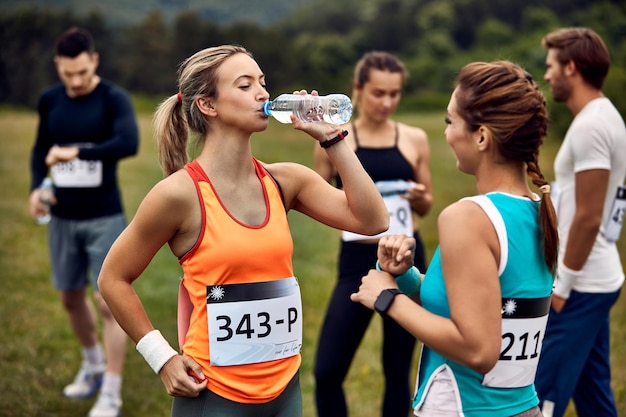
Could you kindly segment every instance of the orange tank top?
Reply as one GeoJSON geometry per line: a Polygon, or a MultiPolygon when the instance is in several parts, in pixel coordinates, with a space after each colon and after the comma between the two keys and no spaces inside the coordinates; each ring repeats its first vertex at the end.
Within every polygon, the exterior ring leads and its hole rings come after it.
{"type": "Polygon", "coordinates": [[[271,297],[266,301],[253,290],[256,301],[246,304],[257,306],[253,314],[241,314],[231,320],[231,314],[215,313],[224,305],[208,303],[208,299],[219,299],[225,291],[231,293],[230,288],[252,286],[279,286],[294,281],[292,264],[293,246],[287,217],[278,186],[273,179],[257,160],[252,158],[265,195],[266,216],[264,222],[257,226],[246,225],[231,216],[222,203],[205,172],[195,160],[184,167],[195,183],[203,214],[201,233],[194,247],[179,260],[185,274],[181,286],[187,292],[192,308],[188,319],[189,329],[183,336],[182,346],[183,354],[191,357],[200,364],[208,382],[207,388],[218,395],[236,402],[256,404],[271,401],[279,395],[297,372],[301,361],[299,350],[291,356],[267,361],[237,365],[218,366],[211,362],[211,352],[219,343],[210,344],[218,333],[223,341],[234,333],[241,338],[259,338],[279,327],[278,321],[273,318],[271,324],[260,322],[257,316],[269,313],[258,313],[273,308],[271,297]],[[211,336],[209,322],[217,316],[217,323],[211,336]]]}

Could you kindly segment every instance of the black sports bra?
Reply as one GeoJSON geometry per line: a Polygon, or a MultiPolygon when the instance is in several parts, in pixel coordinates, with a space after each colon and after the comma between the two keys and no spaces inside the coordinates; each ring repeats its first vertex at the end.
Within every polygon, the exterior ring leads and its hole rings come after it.
{"type": "MultiPolygon", "coordinates": [[[[414,171],[412,166],[402,154],[399,150],[397,146],[399,138],[399,131],[397,123],[395,125],[395,137],[393,146],[386,148],[373,148],[361,147],[358,140],[358,136],[356,126],[352,122],[352,129],[357,147],[355,153],[366,171],[370,176],[374,182],[385,180],[416,180],[414,171]]],[[[337,175],[336,179],[337,187],[341,189],[342,185],[341,178],[337,175]]]]}

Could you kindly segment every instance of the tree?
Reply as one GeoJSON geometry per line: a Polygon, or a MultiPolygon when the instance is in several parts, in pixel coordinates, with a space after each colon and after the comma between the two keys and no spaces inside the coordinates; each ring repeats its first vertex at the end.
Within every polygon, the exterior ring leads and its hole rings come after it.
{"type": "Polygon", "coordinates": [[[505,23],[495,18],[488,18],[481,23],[477,29],[475,43],[480,51],[484,51],[490,54],[497,54],[494,58],[508,49],[509,46],[514,43],[515,37],[515,33],[514,29],[505,23]]]}
{"type": "MultiPolygon", "coordinates": [[[[325,34],[314,36],[307,34],[303,34],[296,39],[294,44],[296,50],[301,51],[299,55],[300,69],[299,88],[316,89],[322,94],[326,94],[334,92],[344,92],[349,93],[351,76],[353,67],[359,57],[354,49],[346,42],[344,37],[334,34],[325,34]]],[[[292,84],[299,80],[290,79],[292,84]]]]}
{"type": "Polygon", "coordinates": [[[220,45],[224,43],[224,36],[220,27],[212,22],[200,18],[197,13],[190,11],[186,11],[177,15],[173,23],[173,38],[171,46],[171,64],[177,66],[185,59],[198,51],[208,47],[220,45]]]}
{"type": "MultiPolygon", "coordinates": [[[[522,65],[540,81],[544,71],[545,51],[541,46],[541,37],[559,26],[584,25],[596,29],[607,42],[613,61],[609,79],[610,95],[623,91],[623,71],[626,66],[626,0],[511,0],[503,4],[497,0],[298,0],[299,5],[286,19],[264,26],[258,21],[209,20],[211,16],[234,16],[231,3],[207,3],[203,8],[185,11],[166,20],[162,12],[151,12],[141,22],[120,27],[110,14],[75,15],[68,12],[13,7],[0,12],[0,102],[34,105],[43,87],[57,80],[52,60],[54,42],[59,33],[71,25],[85,26],[94,34],[97,49],[102,57],[99,73],[134,92],[162,96],[176,93],[176,71],[182,60],[205,47],[229,43],[241,44],[250,50],[265,73],[270,91],[275,94],[300,88],[316,88],[322,93],[349,91],[354,64],[364,52],[376,49],[390,51],[403,58],[411,73],[403,102],[439,103],[437,96],[448,97],[457,70],[469,61],[480,60],[509,59],[522,65]]],[[[275,0],[282,14],[287,6],[275,0]]],[[[175,5],[170,1],[165,10],[171,10],[175,5]]]]}
{"type": "Polygon", "coordinates": [[[176,65],[172,62],[170,53],[171,49],[171,44],[168,34],[167,26],[160,12],[152,12],[139,25],[122,33],[124,43],[120,49],[118,64],[121,70],[125,74],[124,85],[132,91],[142,92],[150,95],[167,94],[175,94],[177,90],[176,81],[176,65]]]}

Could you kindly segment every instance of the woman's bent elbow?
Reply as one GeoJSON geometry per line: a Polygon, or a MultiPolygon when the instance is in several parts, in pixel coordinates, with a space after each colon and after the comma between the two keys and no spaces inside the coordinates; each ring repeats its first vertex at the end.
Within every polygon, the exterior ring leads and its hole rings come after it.
{"type": "Polygon", "coordinates": [[[482,354],[478,354],[471,358],[466,365],[473,370],[477,372],[482,374],[486,374],[494,368],[498,361],[499,357],[499,351],[497,352],[485,352],[482,354]]]}
{"type": "Polygon", "coordinates": [[[497,362],[497,360],[493,361],[486,361],[482,363],[476,365],[476,367],[473,367],[474,370],[482,374],[486,374],[492,370],[495,366],[497,362]]]}
{"type": "Polygon", "coordinates": [[[383,218],[376,222],[372,222],[370,225],[371,229],[371,231],[369,231],[368,235],[376,235],[380,233],[386,232],[389,228],[389,219],[388,214],[387,216],[383,218]]]}
{"type": "Polygon", "coordinates": [[[100,274],[97,281],[98,287],[100,294],[105,300],[110,296],[111,286],[111,279],[103,274],[100,274]]]}

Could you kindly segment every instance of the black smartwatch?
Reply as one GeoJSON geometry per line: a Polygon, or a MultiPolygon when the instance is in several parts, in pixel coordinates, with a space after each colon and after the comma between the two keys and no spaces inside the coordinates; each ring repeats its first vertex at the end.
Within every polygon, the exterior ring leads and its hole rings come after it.
{"type": "Polygon", "coordinates": [[[377,298],[375,302],[374,307],[377,312],[381,314],[385,314],[390,307],[394,300],[395,296],[403,292],[396,288],[389,288],[391,289],[386,289],[381,292],[377,298]]]}

